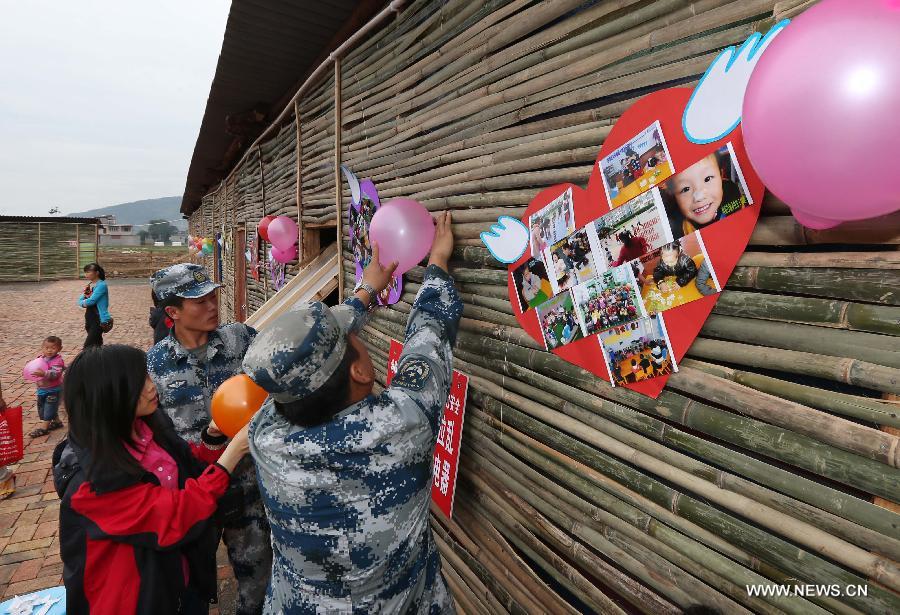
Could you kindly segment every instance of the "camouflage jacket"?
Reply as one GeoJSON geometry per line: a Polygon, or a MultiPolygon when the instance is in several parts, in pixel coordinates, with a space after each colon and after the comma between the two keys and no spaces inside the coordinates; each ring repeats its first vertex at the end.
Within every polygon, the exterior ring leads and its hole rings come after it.
{"type": "Polygon", "coordinates": [[[272,530],[274,562],[265,613],[453,613],[452,603],[440,570],[440,562],[429,525],[432,461],[438,426],[451,381],[452,350],[462,306],[450,276],[438,267],[429,266],[408,322],[405,345],[392,386],[345,409],[326,424],[308,429],[288,423],[269,400],[251,423],[250,446],[272,530]]]}
{"type": "MultiPolygon", "coordinates": [[[[211,398],[216,389],[227,379],[242,372],[241,363],[248,346],[257,333],[254,329],[241,323],[232,323],[219,327],[209,334],[206,365],[201,364],[193,354],[180,343],[172,332],[148,351],[147,358],[149,375],[157,387],[159,399],[159,409],[165,412],[173,421],[177,434],[189,443],[199,444],[201,431],[209,424],[211,398]]],[[[249,458],[244,458],[236,470],[233,483],[248,486],[256,491],[256,478],[249,458]]]]}

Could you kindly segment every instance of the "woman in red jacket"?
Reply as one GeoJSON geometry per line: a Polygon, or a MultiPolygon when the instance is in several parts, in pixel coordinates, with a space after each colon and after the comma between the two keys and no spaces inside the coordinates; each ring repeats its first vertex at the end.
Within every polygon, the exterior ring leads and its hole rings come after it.
{"type": "Polygon", "coordinates": [[[167,415],[157,411],[157,390],[146,374],[146,353],[130,346],[112,345],[87,349],[76,357],[69,369],[63,392],[70,425],[69,437],[58,445],[53,456],[55,486],[61,498],[59,533],[67,598],[67,614],[148,614],[205,613],[216,598],[215,553],[218,541],[212,520],[235,466],[248,450],[246,428],[225,447],[226,439],[212,423],[203,433],[203,445],[190,445],[177,436],[167,415]]]}

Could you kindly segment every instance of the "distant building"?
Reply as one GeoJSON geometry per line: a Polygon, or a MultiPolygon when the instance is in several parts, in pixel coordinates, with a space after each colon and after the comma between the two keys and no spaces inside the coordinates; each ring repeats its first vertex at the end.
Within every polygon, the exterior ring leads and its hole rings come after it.
{"type": "Polygon", "coordinates": [[[101,223],[99,237],[101,246],[141,246],[141,241],[140,237],[133,224],[117,224],[116,219],[114,215],[104,215],[98,217],[101,223]]]}

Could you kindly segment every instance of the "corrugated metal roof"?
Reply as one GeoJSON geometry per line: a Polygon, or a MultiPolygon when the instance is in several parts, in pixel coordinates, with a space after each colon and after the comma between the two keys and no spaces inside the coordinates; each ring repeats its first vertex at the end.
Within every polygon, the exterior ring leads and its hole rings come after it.
{"type": "Polygon", "coordinates": [[[25,223],[51,222],[73,224],[77,223],[86,224],[99,224],[99,218],[90,218],[62,216],[16,216],[0,215],[0,223],[14,223],[18,222],[25,223]]]}
{"type": "Polygon", "coordinates": [[[187,216],[199,206],[201,197],[226,176],[231,166],[262,130],[282,109],[307,75],[333,50],[385,4],[384,0],[319,0],[315,2],[264,0],[233,0],[226,26],[221,52],[189,169],[180,211],[187,216]],[[235,148],[235,134],[229,134],[225,121],[229,115],[232,119],[232,132],[250,131],[235,148]],[[258,122],[251,121],[253,108],[262,112],[264,118],[258,122]]]}

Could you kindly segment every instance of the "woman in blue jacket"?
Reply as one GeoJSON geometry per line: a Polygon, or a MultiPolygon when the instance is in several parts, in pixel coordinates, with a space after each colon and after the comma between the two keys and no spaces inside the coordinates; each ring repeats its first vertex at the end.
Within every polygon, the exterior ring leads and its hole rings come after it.
{"type": "Polygon", "coordinates": [[[104,327],[109,330],[112,318],[108,310],[109,306],[109,295],[104,270],[98,263],[90,263],[84,267],[84,272],[89,283],[78,300],[78,304],[85,309],[85,329],[87,333],[84,348],[95,346],[102,346],[104,327]]]}

